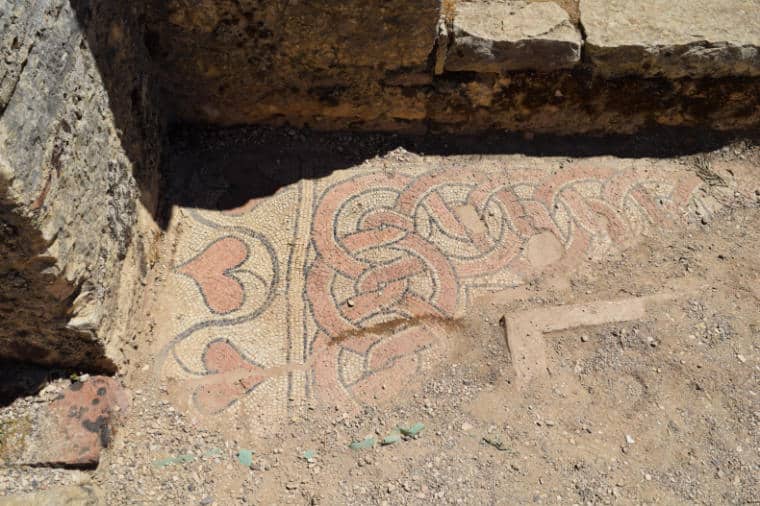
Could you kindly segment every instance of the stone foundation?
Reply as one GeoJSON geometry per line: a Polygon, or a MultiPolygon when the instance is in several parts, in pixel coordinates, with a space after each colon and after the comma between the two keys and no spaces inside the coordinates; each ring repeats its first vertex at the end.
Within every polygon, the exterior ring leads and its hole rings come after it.
{"type": "Polygon", "coordinates": [[[661,1],[582,0],[578,22],[556,3],[512,0],[436,1],[432,0],[280,2],[221,0],[154,2],[149,11],[149,47],[165,90],[164,97],[174,121],[228,126],[254,123],[287,124],[322,129],[353,129],[418,132],[443,130],[460,133],[500,129],[558,133],[627,133],[656,125],[740,129],[759,124],[760,114],[760,11],[751,0],[681,0],[667,3],[666,12],[660,12],[661,1]]]}
{"type": "Polygon", "coordinates": [[[105,351],[111,341],[123,339],[115,329],[116,317],[128,309],[117,305],[122,268],[130,250],[140,208],[151,211],[155,208],[159,155],[160,114],[155,105],[155,91],[145,71],[145,60],[140,23],[141,6],[122,2],[65,0],[0,0],[0,237],[0,359],[111,372],[116,367],[105,351]]]}

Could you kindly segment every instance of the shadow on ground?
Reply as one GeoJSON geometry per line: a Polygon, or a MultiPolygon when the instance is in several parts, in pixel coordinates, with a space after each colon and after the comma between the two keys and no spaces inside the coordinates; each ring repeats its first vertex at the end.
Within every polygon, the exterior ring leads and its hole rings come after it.
{"type": "Polygon", "coordinates": [[[384,156],[400,148],[415,154],[444,156],[471,155],[521,154],[526,156],[579,158],[597,156],[612,156],[626,158],[667,158],[693,155],[720,149],[742,138],[756,144],[760,138],[760,132],[725,133],[687,129],[659,129],[631,136],[613,136],[600,138],[577,136],[524,135],[495,132],[478,136],[442,135],[410,136],[393,134],[336,132],[318,132],[288,128],[247,127],[227,129],[207,129],[197,126],[184,125],[175,127],[169,137],[168,160],[164,170],[166,185],[163,197],[162,225],[166,227],[166,219],[172,206],[222,210],[237,208],[252,199],[269,197],[279,189],[302,179],[314,179],[326,176],[334,171],[354,167],[371,158],[384,156]]]}
{"type": "Polygon", "coordinates": [[[27,396],[36,395],[45,385],[51,381],[69,376],[65,370],[61,369],[53,369],[27,364],[23,364],[12,362],[0,361],[0,407],[4,407],[12,404],[15,399],[27,396]]]}

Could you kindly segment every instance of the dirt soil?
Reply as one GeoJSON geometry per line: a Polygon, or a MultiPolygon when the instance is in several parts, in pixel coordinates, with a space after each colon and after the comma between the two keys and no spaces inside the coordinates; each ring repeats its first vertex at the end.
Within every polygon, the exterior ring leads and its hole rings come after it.
{"type": "MultiPolygon", "coordinates": [[[[132,408],[97,470],[13,469],[0,478],[0,494],[44,489],[60,483],[90,483],[102,490],[110,504],[752,504],[760,497],[760,151],[751,141],[661,153],[664,138],[638,139],[618,153],[607,141],[552,143],[542,157],[539,148],[493,154],[475,146],[466,154],[452,144],[431,149],[386,139],[392,149],[370,137],[335,135],[327,139],[291,129],[277,133],[250,130],[188,137],[179,149],[168,181],[166,238],[152,279],[143,335],[139,336],[120,377],[131,391],[132,408]],[[325,232],[362,260],[406,247],[425,261],[439,291],[426,292],[427,278],[405,263],[405,294],[426,294],[436,311],[416,309],[409,319],[352,320],[365,304],[364,292],[343,299],[340,293],[363,288],[388,256],[351,285],[344,282],[350,269],[311,281],[326,266],[340,270],[339,251],[326,256],[325,232]],[[551,223],[528,231],[506,268],[486,274],[482,265],[466,263],[472,245],[497,236],[501,206],[513,201],[501,193],[499,206],[477,205],[479,192],[504,180],[517,182],[514,195],[524,210],[544,191],[558,195],[551,223]],[[426,200],[415,209],[416,225],[404,237],[423,236],[460,267],[454,283],[462,292],[450,314],[446,308],[444,264],[418,242],[361,243],[369,236],[349,211],[335,214],[334,229],[319,228],[331,202],[391,210],[399,224],[407,211],[399,202],[359,198],[379,191],[410,195],[419,181],[426,200]],[[355,331],[335,333],[321,349],[293,358],[300,345],[281,349],[293,339],[293,314],[304,320],[304,336],[331,332],[315,293],[336,305],[355,331]],[[271,310],[260,310],[253,322],[212,323],[260,303],[252,288],[267,285],[271,254],[291,261],[278,264],[290,284],[271,293],[271,310]],[[352,383],[353,368],[375,364],[377,349],[390,358],[352,383]],[[268,235],[271,249],[249,234],[243,228],[268,235]],[[239,462],[240,450],[252,450],[250,467],[239,462]],[[352,366],[352,349],[370,364],[352,366]],[[238,302],[234,280],[249,294],[238,302]],[[419,423],[415,436],[395,435],[419,423]],[[350,443],[373,441],[372,447],[352,449],[350,443]],[[336,363],[322,358],[340,348],[336,363]],[[236,258],[236,239],[248,249],[236,258]],[[466,201],[462,188],[478,187],[466,201]]],[[[21,417],[32,396],[4,409],[21,417]]],[[[380,293],[401,278],[390,276],[370,293],[380,293]]],[[[519,230],[519,216],[512,214],[510,227],[519,230]]],[[[373,229],[371,239],[389,229],[373,229]]]]}

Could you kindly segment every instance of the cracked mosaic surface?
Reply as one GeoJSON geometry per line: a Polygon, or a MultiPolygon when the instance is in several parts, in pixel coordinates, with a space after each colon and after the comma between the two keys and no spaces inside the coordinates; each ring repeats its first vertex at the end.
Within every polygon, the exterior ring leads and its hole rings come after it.
{"type": "Polygon", "coordinates": [[[447,356],[446,322],[455,320],[477,294],[516,286],[548,269],[568,269],[633,244],[643,234],[683,221],[691,208],[710,213],[700,196],[700,180],[687,171],[583,164],[559,169],[503,167],[495,164],[475,167],[438,168],[412,163],[407,170],[390,172],[353,169],[283,187],[270,197],[254,199],[234,209],[214,210],[214,203],[223,198],[224,186],[206,188],[207,207],[183,209],[174,271],[164,292],[174,303],[167,327],[172,331],[158,365],[162,379],[185,385],[190,409],[208,416],[242,416],[270,420],[286,417],[309,402],[335,404],[347,409],[387,401],[447,356]]]}

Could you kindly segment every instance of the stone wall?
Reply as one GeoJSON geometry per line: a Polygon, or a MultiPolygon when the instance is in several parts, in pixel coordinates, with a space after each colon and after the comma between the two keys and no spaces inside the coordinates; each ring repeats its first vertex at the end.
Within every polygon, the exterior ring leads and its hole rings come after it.
{"type": "Polygon", "coordinates": [[[111,341],[118,340],[116,316],[128,309],[117,304],[124,261],[130,254],[139,210],[155,211],[160,119],[155,103],[156,94],[147,75],[141,22],[143,8],[139,3],[91,0],[0,0],[0,358],[51,365],[109,371],[115,368],[105,351],[111,341]]]}
{"type": "Polygon", "coordinates": [[[555,2],[510,0],[353,0],[269,1],[247,0],[150,0],[148,45],[165,91],[164,97],[175,121],[221,125],[261,123],[303,125],[323,129],[341,128],[404,131],[444,130],[458,132],[501,129],[559,133],[588,133],[630,132],[652,125],[715,127],[721,129],[745,128],[760,123],[760,14],[753,0],[640,0],[581,0],[579,23],[555,2]]]}

